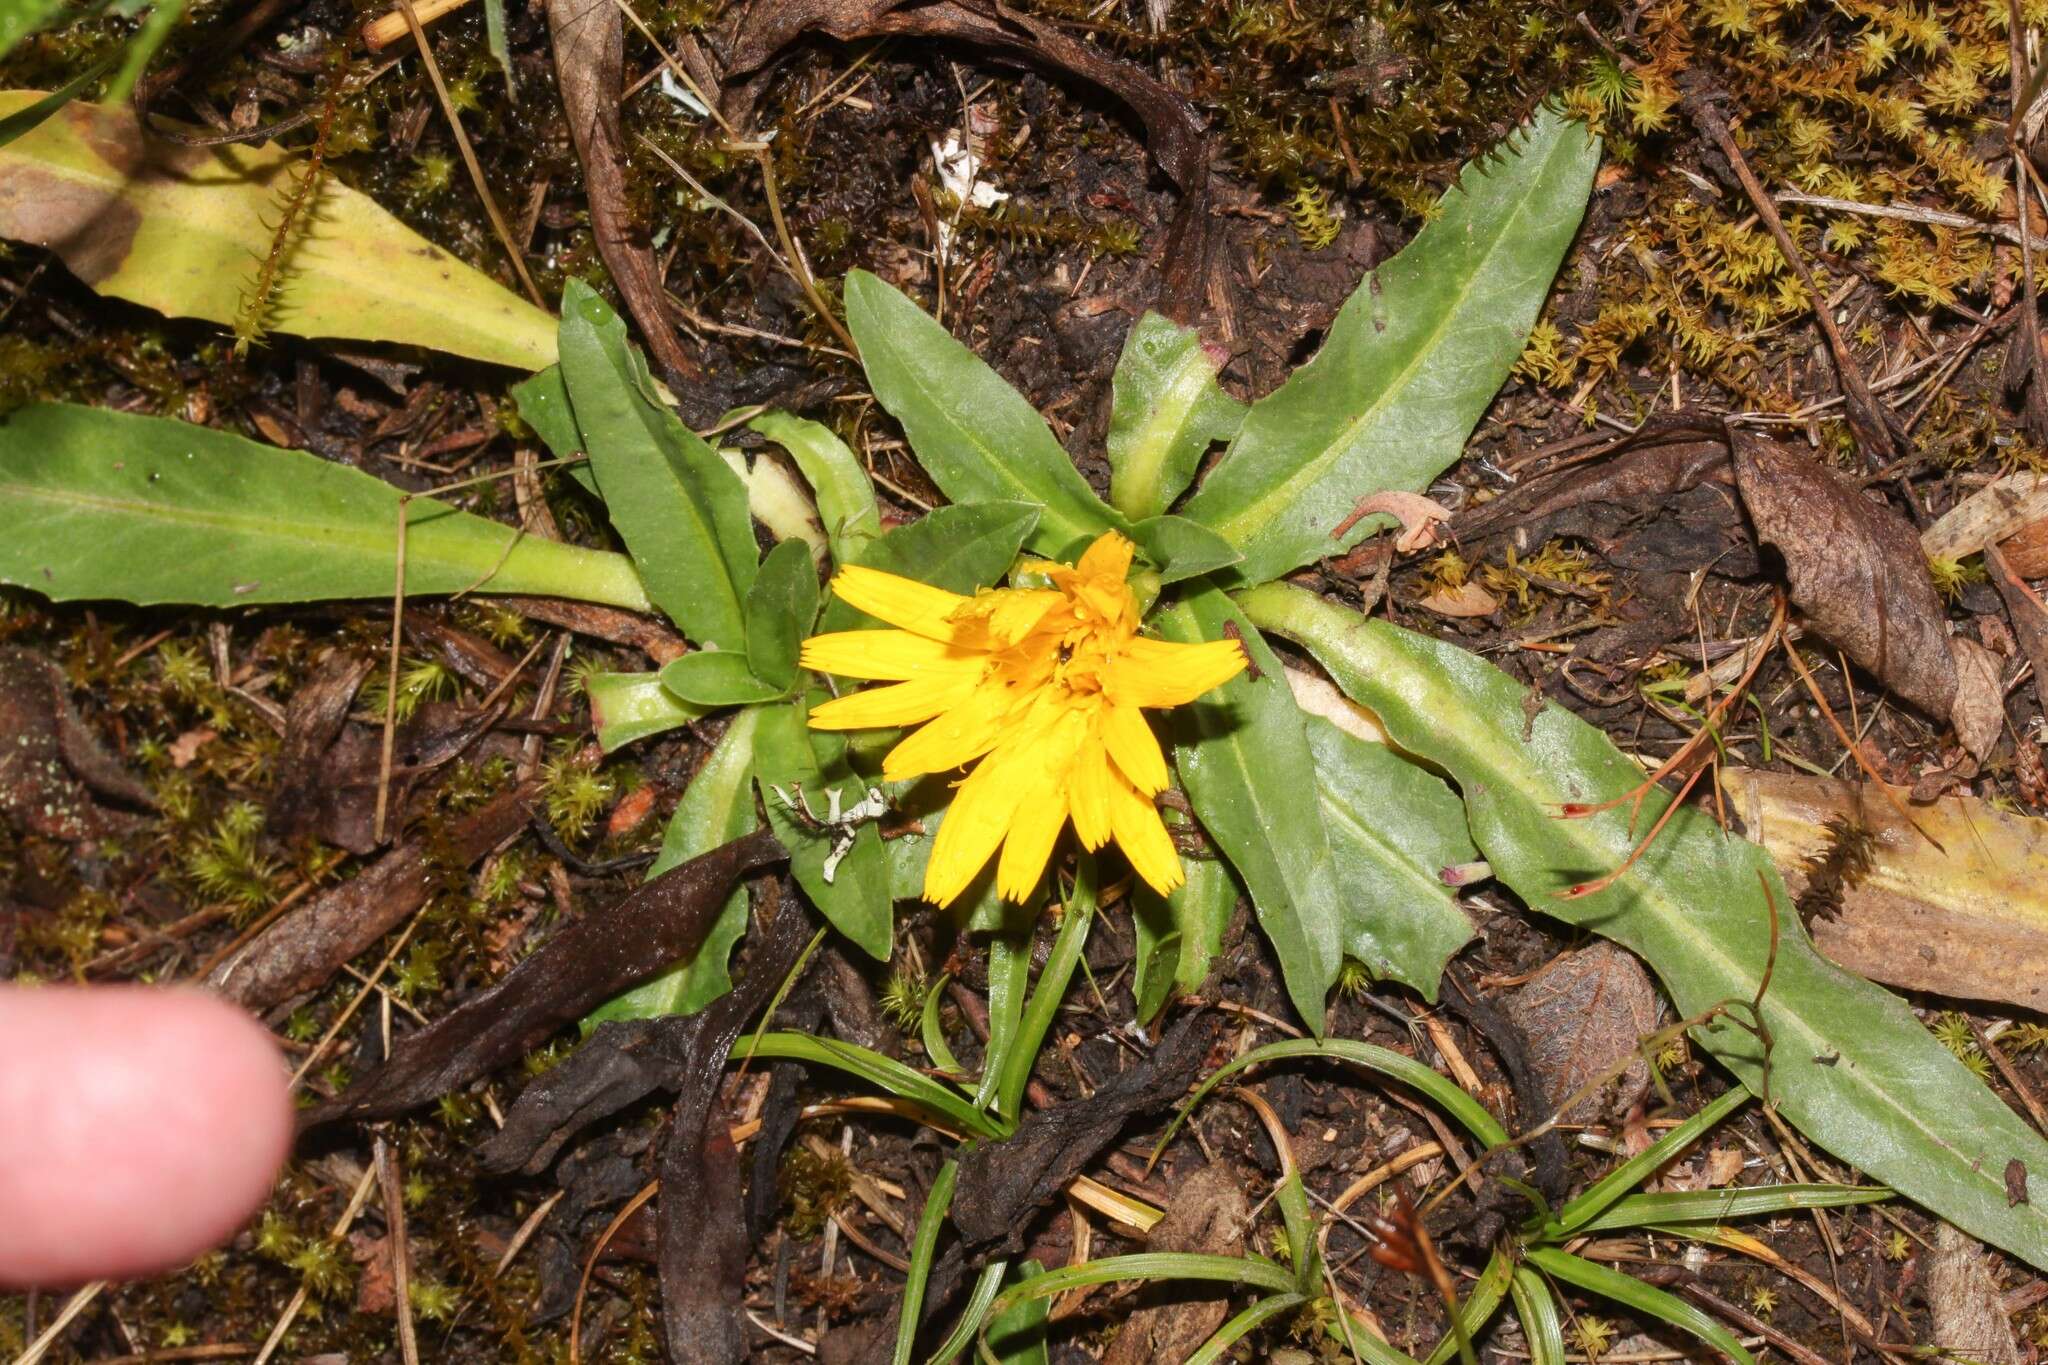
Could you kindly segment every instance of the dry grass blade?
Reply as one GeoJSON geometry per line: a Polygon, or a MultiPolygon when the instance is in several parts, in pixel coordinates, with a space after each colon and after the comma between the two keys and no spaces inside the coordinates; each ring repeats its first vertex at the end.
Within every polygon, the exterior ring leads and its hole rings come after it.
{"type": "Polygon", "coordinates": [[[489,189],[473,147],[461,122],[418,16],[409,0],[398,0],[398,7],[413,35],[421,58],[477,194],[518,278],[531,301],[544,310],[547,305],[525,264],[523,253],[508,227],[489,189]]]}

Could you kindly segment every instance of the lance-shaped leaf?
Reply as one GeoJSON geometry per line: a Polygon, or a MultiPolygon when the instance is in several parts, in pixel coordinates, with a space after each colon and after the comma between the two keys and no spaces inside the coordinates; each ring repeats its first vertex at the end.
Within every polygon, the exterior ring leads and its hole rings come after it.
{"type": "Polygon", "coordinates": [[[748,422],[749,428],[786,449],[811,487],[818,514],[826,532],[835,564],[855,563],[868,544],[882,535],[879,513],[871,481],[852,450],[827,426],[780,411],[761,413],[748,422]]]}
{"type": "Polygon", "coordinates": [[[599,295],[572,278],[564,294],[561,330],[562,372],[571,406],[610,516],[647,582],[649,596],[693,641],[740,652],[745,646],[745,598],[759,564],[744,481],[657,398],[644,358],[627,340],[624,324],[599,295]]]}
{"type": "MultiPolygon", "coordinates": [[[[1040,517],[1039,507],[1017,501],[942,506],[916,521],[896,528],[864,548],[855,563],[965,595],[996,582],[1007,572],[1040,517]]],[[[834,598],[826,607],[819,629],[830,632],[884,624],[834,598]]]]}
{"type": "Polygon", "coordinates": [[[1462,803],[1441,779],[1379,745],[1355,738],[1319,716],[1303,717],[1314,764],[1316,787],[1335,860],[1334,882],[1346,912],[1341,931],[1342,949],[1378,977],[1405,982],[1433,1002],[1446,961],[1474,936],[1471,925],[1442,878],[1444,868],[1476,861],[1462,803]]]}
{"type": "Polygon", "coordinates": [[[821,596],[815,566],[806,545],[793,537],[778,544],[763,562],[747,597],[746,664],[758,678],[785,691],[796,683],[800,645],[815,618],[821,596]]]}
{"type": "MultiPolygon", "coordinates": [[[[750,833],[758,824],[751,773],[754,735],[760,711],[750,707],[736,712],[719,741],[691,779],[667,827],[659,855],[646,873],[647,882],[703,853],[750,833]]],[[[731,949],[747,928],[748,895],[742,888],[730,894],[701,944],[682,966],[640,985],[600,1007],[582,1022],[586,1033],[605,1020],[695,1013],[732,989],[728,968],[731,949]]]]}
{"type": "Polygon", "coordinates": [[[865,271],[852,271],[845,280],[846,317],[875,397],[902,425],[919,462],[951,502],[958,504],[1018,499],[1044,508],[1029,545],[1047,557],[1064,558],[1108,527],[1123,525],[1123,519],[1097,497],[1040,415],[1006,381],[903,294],[865,271]]]}
{"type": "Polygon", "coordinates": [[[1221,860],[1182,859],[1186,882],[1164,898],[1140,881],[1134,888],[1133,913],[1135,940],[1133,991],[1138,1021],[1148,1024],[1158,1017],[1174,992],[1190,993],[1199,988],[1208,973],[1211,960],[1221,949],[1222,939],[1237,901],[1237,885],[1221,860]]]}
{"type": "MultiPolygon", "coordinates": [[[[131,108],[75,102],[0,150],[0,235],[50,248],[79,279],[99,292],[174,315],[231,325],[241,312],[254,265],[269,255],[279,206],[305,159],[273,143],[188,147],[144,135],[131,108]]],[[[365,196],[329,177],[320,188],[313,220],[292,243],[264,322],[267,329],[299,335],[411,344],[528,370],[549,364],[556,355],[555,323],[547,313],[423,238],[365,196]]],[[[0,91],[0,117],[28,108],[42,98],[40,91],[0,91]]]]}
{"type": "Polygon", "coordinates": [[[862,823],[849,839],[806,818],[800,809],[806,803],[819,819],[830,814],[830,792],[838,791],[842,810],[862,802],[867,788],[844,762],[844,739],[833,732],[809,731],[807,702],[802,697],[761,709],[754,742],[755,772],[762,804],[778,837],[790,851],[791,870],[805,893],[836,929],[878,961],[889,956],[892,918],[889,871],[874,822],[862,823]]]}
{"type": "Polygon", "coordinates": [[[1300,710],[1285,680],[1278,660],[1225,595],[1205,585],[1155,619],[1164,638],[1186,643],[1225,638],[1226,626],[1235,627],[1255,668],[1175,713],[1176,769],[1196,816],[1244,880],[1260,923],[1279,959],[1289,995],[1304,1022],[1320,1036],[1326,996],[1340,969],[1344,910],[1334,879],[1333,852],[1316,792],[1316,770],[1300,710]]]}
{"type": "Polygon", "coordinates": [[[219,606],[390,596],[394,590],[400,506],[406,515],[406,587],[412,595],[467,591],[567,597],[644,611],[649,603],[633,565],[625,557],[540,539],[425,497],[405,499],[398,489],[349,467],[184,422],[64,404],[42,404],[0,417],[0,580],[61,600],[112,598],[147,604],[172,602],[219,606]]]}
{"type": "Polygon", "coordinates": [[[663,686],[658,672],[629,673],[601,672],[586,675],[583,684],[601,749],[608,754],[635,741],[685,725],[709,713],[709,707],[683,701],[663,686]]]}
{"type": "Polygon", "coordinates": [[[1562,819],[1565,806],[1608,801],[1633,791],[1643,773],[1601,733],[1555,705],[1525,711],[1525,687],[1475,655],[1336,606],[1298,588],[1275,584],[1242,595],[1250,618],[1307,646],[1349,696],[1372,709],[1399,745],[1441,767],[1463,788],[1475,840],[1499,876],[1532,907],[1611,938],[1648,960],[1685,1016],[1730,1005],[1694,1036],[1754,1092],[1765,1090],[1764,1045],[1740,1024],[1772,958],[1771,901],[1778,910],[1779,943],[1760,1017],[1770,1036],[1769,1095],[1782,1114],[1823,1147],[1971,1233],[2043,1268],[2048,1262],[2048,1145],[1934,1039],[1899,998],[1830,964],[1816,953],[1766,852],[1718,828],[1708,812],[1679,809],[1641,858],[1607,889],[1571,898],[1559,894],[1618,869],[1671,799],[1662,789],[1652,792],[1632,830],[1628,804],[1582,818],[1562,819]],[[2004,1175],[2012,1161],[2027,1173],[2032,1199],[2012,1201],[2004,1175]]]}
{"type": "Polygon", "coordinates": [[[1183,510],[1241,548],[1246,559],[1220,576],[1229,583],[1255,585],[1348,547],[1389,521],[1381,516],[1363,519],[1339,538],[1333,535],[1357,500],[1384,489],[1419,491],[1459,456],[1467,437],[1516,361],[1585,208],[1599,147],[1581,126],[1546,108],[1496,156],[1471,166],[1441,202],[1439,212],[1398,255],[1377,269],[1346,301],[1318,353],[1272,393],[1253,404],[1231,446],[1183,510]]]}
{"type": "Polygon", "coordinates": [[[1230,440],[1244,420],[1245,405],[1227,395],[1217,383],[1219,359],[1204,346],[1198,333],[1149,311],[1131,329],[1112,379],[1112,410],[1106,445],[1111,468],[1111,503],[1134,522],[1161,515],[1188,486],[1211,442],[1230,440]]]}

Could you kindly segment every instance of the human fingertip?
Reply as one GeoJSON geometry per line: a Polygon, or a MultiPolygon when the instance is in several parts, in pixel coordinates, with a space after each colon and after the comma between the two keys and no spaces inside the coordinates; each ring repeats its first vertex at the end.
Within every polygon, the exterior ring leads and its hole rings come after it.
{"type": "Polygon", "coordinates": [[[144,1276],[176,1267],[231,1236],[263,1203],[289,1150],[294,1120],[281,1058],[275,1043],[254,1019],[215,997],[196,991],[143,987],[0,987],[0,1227],[0,1286],[43,1286],[144,1276]]]}

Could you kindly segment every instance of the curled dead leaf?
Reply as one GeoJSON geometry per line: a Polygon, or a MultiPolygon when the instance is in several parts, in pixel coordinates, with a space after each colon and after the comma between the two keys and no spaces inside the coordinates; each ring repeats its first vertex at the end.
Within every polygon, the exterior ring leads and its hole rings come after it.
{"type": "Polygon", "coordinates": [[[1500,603],[1488,590],[1476,583],[1469,582],[1455,589],[1440,589],[1423,598],[1417,605],[1439,615],[1456,618],[1470,618],[1490,615],[1499,609],[1500,603]]]}

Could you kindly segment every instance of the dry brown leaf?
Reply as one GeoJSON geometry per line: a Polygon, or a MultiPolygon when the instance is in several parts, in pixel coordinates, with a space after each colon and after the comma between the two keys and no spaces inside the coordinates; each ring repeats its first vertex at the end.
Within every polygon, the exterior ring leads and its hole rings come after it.
{"type": "Polygon", "coordinates": [[[1727,768],[1722,771],[1731,811],[1777,863],[1796,898],[1807,886],[1807,862],[1836,843],[1829,822],[1842,822],[1869,835],[1869,870],[1843,887],[1839,911],[1814,920],[1811,929],[1817,948],[1844,968],[1893,986],[2048,1010],[2048,976],[2039,967],[2048,957],[2048,884],[2039,873],[2048,863],[2048,821],[1999,812],[1975,797],[1947,797],[1914,809],[1914,819],[1943,845],[1939,850],[1902,821],[1886,802],[1854,782],[1727,768]]]}
{"type": "Polygon", "coordinates": [[[1868,497],[1796,446],[1739,431],[1731,433],[1738,485],[1761,540],[1778,548],[1784,560],[1793,603],[1804,612],[1812,629],[1843,650],[1893,692],[1933,716],[1947,717],[1957,688],[1955,661],[1949,650],[1945,614],[1927,571],[1918,536],[1898,514],[1868,497]]]}
{"type": "Polygon", "coordinates": [[[624,20],[615,0],[548,0],[547,6],[558,86],[584,178],[593,234],[600,253],[663,377],[672,382],[700,377],[700,369],[684,354],[667,314],[665,292],[655,251],[628,210],[624,170],[626,153],[619,110],[623,90],[624,20]]]}
{"type": "MultiPolygon", "coordinates": [[[[1635,956],[1610,944],[1598,943],[1552,960],[1508,999],[1506,1007],[1514,1023],[1529,1040],[1530,1058],[1553,1104],[1564,1105],[1634,1055],[1642,1039],[1658,1027],[1659,1002],[1647,975],[1635,956]]],[[[1563,1117],[1570,1122],[1594,1122],[1629,1109],[1648,1087],[1649,1073],[1640,1058],[1633,1059],[1613,1085],[1600,1085],[1576,1100],[1563,1117]]]]}
{"type": "MultiPolygon", "coordinates": [[[[1147,1237],[1146,1252],[1182,1252],[1234,1257],[1244,1255],[1244,1230],[1251,1217],[1243,1177],[1221,1161],[1201,1168],[1182,1181],[1161,1221],[1147,1237]]],[[[1152,1362],[1184,1361],[1225,1321],[1229,1312],[1229,1298],[1221,1292],[1212,1297],[1189,1297],[1184,1288],[1131,1314],[1103,1357],[1103,1365],[1148,1365],[1152,1362]]]]}
{"type": "MultiPolygon", "coordinates": [[[[1959,560],[2005,541],[2028,526],[2048,520],[2048,474],[2021,471],[1996,480],[1963,500],[1919,534],[1922,549],[1927,558],[1959,560]]],[[[2048,537],[2036,537],[2041,540],[2048,549],[2048,537]]]]}
{"type": "Polygon", "coordinates": [[[1936,1229],[1935,1246],[1926,1263],[1926,1296],[1932,1321],[1931,1339],[1948,1356],[1988,1365],[2019,1365],[2023,1358],[1995,1278],[1993,1264],[1982,1245],[1944,1222],[1936,1229]]]}
{"type": "Polygon", "coordinates": [[[1405,554],[1427,548],[1438,543],[1437,524],[1450,522],[1451,513],[1437,502],[1422,495],[1389,489],[1359,500],[1350,516],[1357,519],[1376,514],[1385,514],[1398,519],[1402,528],[1395,542],[1396,550],[1405,554]]]}
{"type": "Polygon", "coordinates": [[[1418,605],[1427,610],[1446,617],[1462,618],[1487,616],[1498,610],[1500,604],[1492,594],[1477,583],[1469,582],[1455,589],[1441,589],[1422,599],[1418,605]]]}
{"type": "Polygon", "coordinates": [[[205,745],[218,737],[218,732],[210,728],[196,728],[182,733],[176,737],[168,747],[167,753],[173,767],[182,770],[191,764],[205,745]]]}

